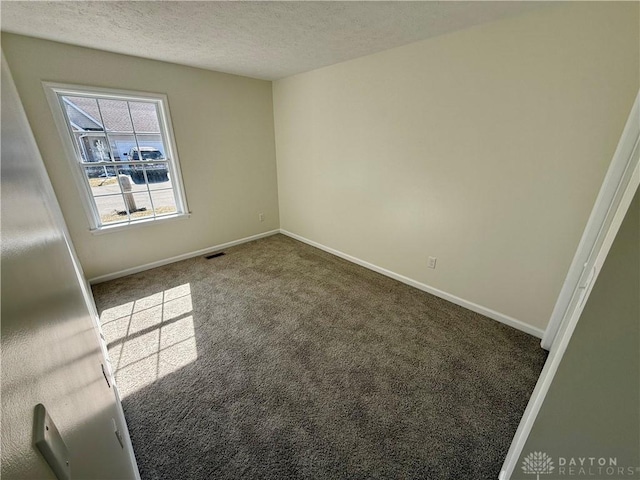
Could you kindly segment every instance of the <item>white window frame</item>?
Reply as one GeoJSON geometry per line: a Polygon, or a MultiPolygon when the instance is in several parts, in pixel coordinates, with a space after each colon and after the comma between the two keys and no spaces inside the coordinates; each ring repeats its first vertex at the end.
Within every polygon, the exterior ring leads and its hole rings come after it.
{"type": "Polygon", "coordinates": [[[167,96],[163,94],[114,89],[48,82],[42,82],[43,87],[52,112],[55,123],[62,140],[67,159],[69,160],[74,179],[82,198],[83,207],[90,223],[90,231],[95,234],[105,233],[189,217],[189,213],[177,150],[172,125],[167,96]],[[177,213],[148,218],[131,219],[113,224],[102,224],[93,196],[90,184],[84,170],[88,163],[82,161],[82,156],[76,143],[73,139],[73,134],[62,103],[62,95],[88,96],[112,100],[124,100],[131,101],[152,102],[156,105],[159,118],[160,134],[166,150],[167,166],[171,175],[172,185],[176,202],[177,213]]]}

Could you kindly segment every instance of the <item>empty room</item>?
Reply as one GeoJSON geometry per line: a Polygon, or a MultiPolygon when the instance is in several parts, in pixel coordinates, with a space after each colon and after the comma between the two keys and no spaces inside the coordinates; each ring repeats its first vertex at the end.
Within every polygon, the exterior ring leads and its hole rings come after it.
{"type": "Polygon", "coordinates": [[[2,312],[1,323],[2,477],[9,479],[420,479],[441,480],[640,479],[640,6],[639,2],[381,1],[220,1],[31,1],[1,1],[2,92],[2,312]]]}

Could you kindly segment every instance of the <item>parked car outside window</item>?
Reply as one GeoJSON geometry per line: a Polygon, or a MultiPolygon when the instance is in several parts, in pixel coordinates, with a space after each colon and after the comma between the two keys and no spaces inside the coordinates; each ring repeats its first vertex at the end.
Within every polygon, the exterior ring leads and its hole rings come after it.
{"type": "MultiPolygon", "coordinates": [[[[162,163],[152,164],[146,163],[142,165],[129,164],[126,168],[121,169],[119,172],[130,176],[135,184],[145,184],[144,172],[146,169],[147,179],[148,183],[155,183],[168,181],[168,171],[166,163],[162,163]]],[[[153,147],[135,147],[128,152],[128,160],[138,161],[143,160],[164,160],[164,156],[161,151],[153,147]]]]}

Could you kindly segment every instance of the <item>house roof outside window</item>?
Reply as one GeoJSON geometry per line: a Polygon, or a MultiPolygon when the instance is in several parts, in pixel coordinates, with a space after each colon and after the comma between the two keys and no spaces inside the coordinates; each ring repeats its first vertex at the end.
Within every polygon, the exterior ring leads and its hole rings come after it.
{"type": "Polygon", "coordinates": [[[103,99],[69,96],[63,98],[67,115],[74,131],[103,131],[104,127],[102,123],[106,124],[106,130],[111,132],[130,133],[135,129],[136,133],[160,133],[159,124],[154,105],[151,103],[103,99]]]}

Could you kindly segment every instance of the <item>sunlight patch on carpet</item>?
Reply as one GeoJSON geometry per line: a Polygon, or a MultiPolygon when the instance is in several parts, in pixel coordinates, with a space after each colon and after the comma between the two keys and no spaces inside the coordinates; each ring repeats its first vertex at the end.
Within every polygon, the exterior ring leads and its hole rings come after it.
{"type": "Polygon", "coordinates": [[[198,356],[193,321],[193,309],[190,283],[172,288],[107,309],[102,314],[100,319],[103,333],[108,346],[110,359],[120,394],[123,398],[196,360],[198,356]]]}

